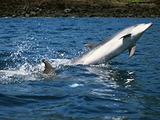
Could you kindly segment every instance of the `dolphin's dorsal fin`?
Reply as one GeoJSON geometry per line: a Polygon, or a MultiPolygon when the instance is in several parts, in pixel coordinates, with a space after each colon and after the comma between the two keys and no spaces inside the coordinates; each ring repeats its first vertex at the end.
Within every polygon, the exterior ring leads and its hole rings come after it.
{"type": "Polygon", "coordinates": [[[83,46],[89,47],[91,49],[95,48],[97,45],[98,44],[86,44],[83,46]]]}
{"type": "Polygon", "coordinates": [[[51,75],[55,75],[56,74],[55,69],[55,67],[54,69],[50,63],[49,64],[47,60],[43,59],[42,61],[45,65],[45,68],[43,72],[45,74],[51,75]]]}
{"type": "Polygon", "coordinates": [[[134,46],[131,47],[127,50],[129,50],[129,54],[128,58],[131,58],[135,52],[136,48],[135,44],[134,46]]]}

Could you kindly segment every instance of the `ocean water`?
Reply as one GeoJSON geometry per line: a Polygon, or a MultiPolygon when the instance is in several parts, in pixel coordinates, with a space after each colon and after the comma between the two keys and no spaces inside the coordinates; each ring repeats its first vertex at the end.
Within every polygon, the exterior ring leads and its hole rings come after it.
{"type": "Polygon", "coordinates": [[[0,18],[0,70],[7,70],[14,71],[4,74],[0,74],[0,119],[11,120],[64,120],[148,120],[160,120],[160,54],[160,18],[0,18]],[[102,64],[86,66],[79,65],[75,66],[71,65],[65,65],[69,60],[78,56],[89,49],[83,46],[87,43],[97,43],[120,30],[131,25],[148,22],[153,22],[153,26],[146,31],[137,43],[136,52],[132,58],[128,60],[128,51],[113,59],[102,64]],[[44,67],[41,59],[47,59],[56,69],[57,75],[51,77],[40,75],[32,74],[32,72],[36,72],[43,71],[44,67]]]}

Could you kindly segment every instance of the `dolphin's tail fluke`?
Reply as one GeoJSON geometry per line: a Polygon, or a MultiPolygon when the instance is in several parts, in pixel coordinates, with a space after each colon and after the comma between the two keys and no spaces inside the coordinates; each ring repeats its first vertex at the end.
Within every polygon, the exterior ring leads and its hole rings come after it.
{"type": "Polygon", "coordinates": [[[54,69],[50,63],[49,64],[47,60],[43,59],[42,61],[45,65],[45,69],[44,69],[43,73],[49,75],[56,75],[55,68],[54,69]]]}

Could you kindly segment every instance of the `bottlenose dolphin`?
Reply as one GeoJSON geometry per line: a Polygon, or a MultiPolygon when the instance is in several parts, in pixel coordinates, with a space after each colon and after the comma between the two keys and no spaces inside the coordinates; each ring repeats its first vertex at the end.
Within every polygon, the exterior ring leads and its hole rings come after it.
{"type": "Polygon", "coordinates": [[[143,24],[139,24],[132,26],[128,27],[122,30],[110,37],[106,40],[101,42],[102,43],[96,44],[88,44],[84,45],[87,46],[91,48],[89,51],[76,58],[71,60],[71,64],[79,64],[86,65],[97,64],[101,63],[105,61],[107,61],[119,55],[124,52],[124,51],[128,49],[129,50],[129,54],[128,58],[132,57],[135,52],[136,47],[136,43],[137,41],[142,35],[152,24],[153,23],[141,23],[143,24]]]}
{"type": "MultiPolygon", "coordinates": [[[[43,62],[45,66],[44,65],[44,70],[41,72],[33,72],[30,74],[42,75],[43,74],[51,76],[56,75],[55,68],[52,67],[50,63],[48,63],[48,61],[44,59],[41,61],[43,62]]],[[[0,74],[6,74],[19,75],[27,75],[27,73],[21,72],[17,70],[13,71],[15,70],[0,70],[0,74]]]]}

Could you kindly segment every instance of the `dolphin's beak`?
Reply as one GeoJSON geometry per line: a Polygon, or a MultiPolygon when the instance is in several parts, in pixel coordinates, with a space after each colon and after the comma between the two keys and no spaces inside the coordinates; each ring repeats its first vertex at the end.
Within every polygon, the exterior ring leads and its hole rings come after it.
{"type": "Polygon", "coordinates": [[[132,31],[132,35],[135,35],[144,33],[148,28],[152,26],[153,23],[149,22],[151,23],[145,23],[136,25],[132,31]]]}
{"type": "Polygon", "coordinates": [[[152,26],[153,23],[149,22],[151,23],[147,23],[141,24],[139,25],[138,28],[141,32],[145,32],[148,28],[152,26]]]}
{"type": "Polygon", "coordinates": [[[149,23],[148,23],[144,25],[146,27],[145,31],[146,30],[154,24],[151,22],[149,23]]]}

